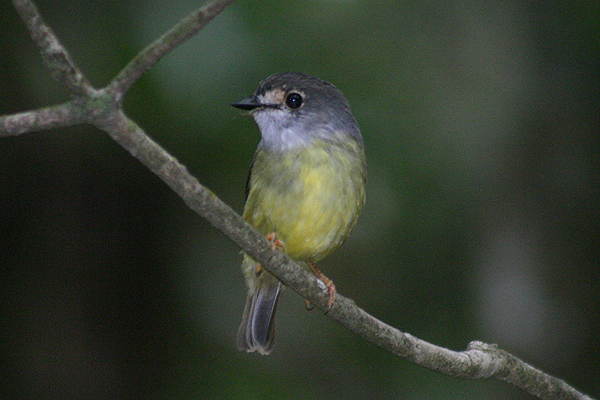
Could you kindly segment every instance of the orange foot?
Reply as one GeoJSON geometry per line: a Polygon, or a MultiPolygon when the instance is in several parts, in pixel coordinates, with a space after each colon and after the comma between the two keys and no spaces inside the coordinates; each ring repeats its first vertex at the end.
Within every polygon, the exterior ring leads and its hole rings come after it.
{"type": "Polygon", "coordinates": [[[274,251],[277,249],[281,249],[279,250],[284,251],[284,242],[277,238],[276,232],[272,232],[266,235],[266,239],[270,242],[271,242],[272,250],[274,251]]]}
{"type": "MultiPolygon", "coordinates": [[[[276,233],[272,232],[266,235],[266,239],[270,242],[271,242],[272,251],[276,251],[274,250],[279,249],[284,252],[284,245],[282,241],[278,239],[277,240],[276,233]]],[[[259,263],[257,263],[255,269],[255,273],[257,276],[261,274],[263,269],[262,265],[259,263]]]]}
{"type": "Polygon", "coordinates": [[[327,306],[324,313],[326,313],[330,310],[336,295],[336,290],[335,285],[332,280],[325,276],[312,261],[308,260],[307,259],[307,263],[317,278],[323,282],[327,288],[329,297],[328,299],[327,306]]]}

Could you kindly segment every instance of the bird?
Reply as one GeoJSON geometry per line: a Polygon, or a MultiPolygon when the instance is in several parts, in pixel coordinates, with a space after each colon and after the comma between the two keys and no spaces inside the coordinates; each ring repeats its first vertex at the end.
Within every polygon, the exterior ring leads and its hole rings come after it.
{"type": "MultiPolygon", "coordinates": [[[[316,263],[339,248],[348,237],[354,227],[365,200],[367,170],[363,139],[357,122],[346,99],[340,90],[332,84],[313,76],[297,72],[275,73],[261,81],[252,97],[230,104],[251,114],[260,131],[261,138],[252,161],[246,184],[246,200],[242,218],[263,234],[272,244],[273,249],[282,251],[294,260],[308,266],[326,286],[329,294],[328,310],[335,299],[335,284],[317,268],[316,263]]],[[[267,355],[272,352],[275,335],[275,314],[283,287],[282,283],[259,263],[244,253],[242,267],[248,287],[248,295],[236,341],[238,349],[267,355]]]]}

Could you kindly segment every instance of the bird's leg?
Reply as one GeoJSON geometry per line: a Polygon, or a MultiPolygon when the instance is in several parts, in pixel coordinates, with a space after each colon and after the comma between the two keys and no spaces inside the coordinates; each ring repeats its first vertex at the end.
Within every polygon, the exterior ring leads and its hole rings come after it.
{"type": "Polygon", "coordinates": [[[332,280],[325,276],[312,261],[308,260],[307,259],[307,263],[317,278],[323,282],[327,288],[329,296],[326,309],[325,310],[325,314],[329,311],[332,305],[336,295],[336,290],[335,285],[332,280]]]}

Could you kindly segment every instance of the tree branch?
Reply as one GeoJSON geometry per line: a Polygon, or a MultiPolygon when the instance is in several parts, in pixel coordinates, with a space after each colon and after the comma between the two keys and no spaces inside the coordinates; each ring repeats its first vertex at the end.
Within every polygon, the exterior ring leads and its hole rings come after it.
{"type": "MultiPolygon", "coordinates": [[[[111,119],[98,125],[159,177],[181,197],[190,208],[205,219],[276,276],[288,287],[322,310],[326,309],[329,296],[324,284],[313,275],[281,252],[273,252],[268,241],[228,206],[187,172],[186,168],[151,139],[132,121],[120,112],[111,119]]],[[[431,344],[383,323],[360,308],[352,300],[338,294],[327,316],[365,339],[394,354],[427,368],[456,378],[471,379],[494,378],[514,385],[542,399],[591,399],[567,385],[564,381],[541,372],[494,345],[472,342],[466,351],[456,352],[431,344]]]]}
{"type": "MultiPolygon", "coordinates": [[[[134,58],[105,89],[95,91],[75,65],[52,31],[43,21],[34,4],[28,0],[12,0],[29,30],[53,76],[65,83],[76,99],[63,104],[38,110],[0,117],[0,133],[4,136],[15,135],[45,129],[68,126],[88,122],[103,130],[160,178],[185,201],[187,205],[275,275],[287,286],[322,310],[327,306],[328,292],[321,281],[281,252],[271,251],[271,244],[256,230],[187,172],[186,168],[156,143],[136,124],[126,116],[120,108],[122,97],[141,74],[179,44],[200,30],[233,0],[213,0],[191,14],[134,58]]],[[[338,294],[327,316],[363,338],[392,353],[429,369],[454,377],[468,379],[492,378],[507,382],[543,399],[590,399],[561,380],[543,373],[494,345],[472,342],[466,351],[456,352],[426,342],[383,323],[360,308],[351,300],[338,294]]]]}

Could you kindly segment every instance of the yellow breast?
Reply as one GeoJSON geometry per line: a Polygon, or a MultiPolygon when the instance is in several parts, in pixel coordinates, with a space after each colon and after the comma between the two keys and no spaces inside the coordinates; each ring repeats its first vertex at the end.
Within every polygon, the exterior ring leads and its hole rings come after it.
{"type": "Polygon", "coordinates": [[[259,148],[255,156],[249,183],[249,191],[243,218],[264,234],[275,232],[278,238],[283,241],[286,253],[296,259],[318,261],[339,247],[345,240],[354,226],[365,198],[366,163],[362,146],[353,140],[343,144],[334,144],[320,141],[309,146],[291,150],[281,153],[271,153],[259,148]]]}

